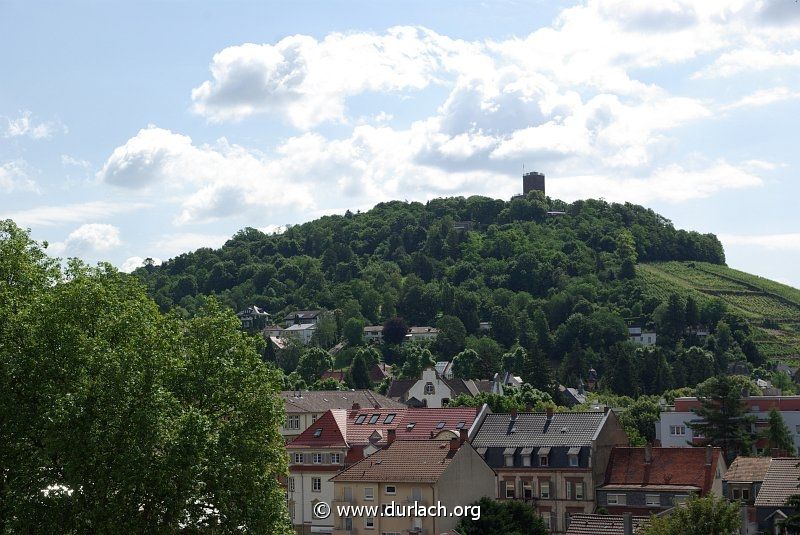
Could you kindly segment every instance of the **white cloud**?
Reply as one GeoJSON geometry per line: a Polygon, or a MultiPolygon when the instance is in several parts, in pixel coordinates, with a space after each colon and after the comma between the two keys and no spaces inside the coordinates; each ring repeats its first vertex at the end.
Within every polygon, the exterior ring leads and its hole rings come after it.
{"type": "Polygon", "coordinates": [[[728,77],[745,72],[755,72],[783,68],[793,68],[800,67],[800,50],[785,51],[759,47],[748,47],[734,50],[722,54],[710,65],[694,74],[693,78],[711,78],[728,77]]]}
{"type": "Polygon", "coordinates": [[[800,91],[793,91],[784,86],[780,86],[772,88],[763,89],[744,96],[732,103],[726,105],[721,108],[725,110],[741,108],[749,108],[766,106],[775,103],[789,100],[800,99],[800,91]]]}
{"type": "Polygon", "coordinates": [[[87,160],[76,158],[65,154],[61,154],[61,160],[62,166],[67,167],[76,167],[84,169],[88,169],[91,167],[91,163],[87,160]]]}
{"type": "Polygon", "coordinates": [[[82,225],[70,233],[64,242],[58,242],[50,244],[50,250],[55,254],[63,254],[69,256],[82,256],[90,253],[102,251],[107,251],[115,248],[121,244],[119,229],[113,225],[97,223],[91,223],[82,225]]]}
{"type": "Polygon", "coordinates": [[[46,205],[24,210],[9,212],[0,212],[2,218],[10,218],[23,227],[45,226],[79,222],[104,218],[114,215],[137,211],[149,207],[148,203],[134,202],[90,201],[90,202],[61,205],[46,205]]]}
{"type": "MultiPolygon", "coordinates": [[[[146,259],[138,256],[133,256],[126,259],[119,268],[121,272],[130,273],[135,270],[135,269],[144,265],[146,259]]],[[[159,258],[151,258],[154,265],[160,265],[162,262],[159,258]]]]}
{"type": "Polygon", "coordinates": [[[231,236],[220,234],[186,233],[175,233],[165,235],[156,240],[152,245],[152,250],[156,252],[162,257],[167,258],[171,258],[179,254],[205,247],[212,248],[220,248],[231,236]]]}
{"type": "Polygon", "coordinates": [[[6,192],[19,191],[38,191],[36,183],[30,176],[30,169],[24,160],[16,160],[0,164],[0,191],[6,192]]]}
{"type": "Polygon", "coordinates": [[[32,112],[26,110],[22,110],[17,118],[6,117],[4,118],[7,124],[3,134],[5,138],[21,137],[23,136],[38,140],[51,138],[54,133],[61,132],[67,133],[67,128],[62,124],[58,122],[41,122],[37,123],[32,120],[32,112]]]}
{"type": "Polygon", "coordinates": [[[746,235],[732,234],[722,234],[718,236],[724,245],[749,246],[761,248],[774,251],[800,251],[800,233],[786,233],[784,234],[746,235]]]}

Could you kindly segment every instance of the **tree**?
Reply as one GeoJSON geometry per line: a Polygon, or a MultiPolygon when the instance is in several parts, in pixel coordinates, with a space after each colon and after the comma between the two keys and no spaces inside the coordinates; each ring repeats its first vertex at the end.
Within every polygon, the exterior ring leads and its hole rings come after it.
{"type": "Polygon", "coordinates": [[[261,361],[253,338],[240,331],[237,318],[213,300],[205,300],[191,320],[162,315],[136,278],[121,274],[108,265],[91,268],[71,260],[64,274],[23,231],[6,222],[0,224],[0,405],[0,465],[0,532],[59,533],[104,532],[164,533],[183,531],[292,533],[278,478],[287,470],[279,429],[283,416],[280,373],[261,361]]]}
{"type": "Polygon", "coordinates": [[[302,378],[308,383],[312,383],[321,378],[322,374],[332,368],[333,364],[333,359],[327,351],[319,347],[309,347],[302,352],[298,364],[297,371],[302,378]]]}
{"type": "Polygon", "coordinates": [[[794,456],[794,441],[791,432],[785,423],[780,413],[774,407],[770,409],[768,420],[768,426],[763,432],[761,436],[766,439],[770,450],[776,449],[780,451],[782,456],[794,456]]]}
{"type": "Polygon", "coordinates": [[[652,516],[649,525],[642,531],[643,535],[730,535],[738,532],[740,524],[739,504],[729,502],[723,498],[719,498],[711,494],[705,497],[693,496],[686,502],[684,507],[675,507],[671,515],[659,517],[652,516]]]}
{"type": "Polygon", "coordinates": [[[536,389],[547,392],[554,392],[554,380],[551,368],[543,352],[536,348],[525,353],[522,363],[521,377],[523,381],[530,384],[536,389]]]}
{"type": "Polygon", "coordinates": [[[405,339],[406,335],[408,332],[408,327],[404,319],[400,317],[392,317],[384,323],[382,331],[382,337],[385,343],[390,344],[401,344],[405,339]]]}
{"type": "Polygon", "coordinates": [[[343,333],[345,340],[352,346],[358,346],[363,344],[363,338],[364,326],[363,321],[356,318],[350,318],[345,323],[343,333]]]}
{"type": "Polygon", "coordinates": [[[488,379],[493,377],[494,373],[499,371],[502,349],[498,343],[491,338],[483,336],[478,338],[471,336],[466,339],[466,344],[467,349],[471,349],[478,354],[478,362],[474,371],[475,376],[471,378],[481,379],[488,379]]]}
{"type": "Polygon", "coordinates": [[[751,447],[752,437],[750,431],[750,424],[754,421],[753,417],[748,415],[748,408],[742,399],[741,384],[725,374],[708,379],[697,387],[697,395],[702,405],[697,411],[698,421],[688,424],[695,434],[703,437],[702,444],[722,447],[726,461],[729,465],[737,455],[749,453],[751,447]]]}
{"type": "Polygon", "coordinates": [[[466,337],[466,330],[462,322],[457,317],[444,315],[437,321],[437,327],[440,331],[437,336],[435,345],[440,354],[448,359],[463,349],[466,337]]]}
{"type": "Polygon", "coordinates": [[[426,368],[435,366],[435,361],[431,353],[427,348],[415,343],[409,343],[404,346],[403,351],[405,357],[403,365],[400,371],[399,378],[404,379],[417,379],[421,377],[422,371],[426,368]]]}
{"type": "Polygon", "coordinates": [[[330,349],[338,342],[337,329],[337,322],[332,313],[323,313],[317,322],[312,338],[312,343],[324,349],[330,349]]]}
{"type": "Polygon", "coordinates": [[[501,307],[496,307],[492,310],[491,327],[491,336],[504,347],[509,348],[514,344],[517,338],[517,331],[516,324],[512,315],[505,309],[501,307]]]}
{"type": "Polygon", "coordinates": [[[479,361],[479,356],[476,351],[470,349],[466,349],[455,356],[452,362],[453,377],[461,379],[471,379],[476,377],[479,361]]]}
{"type": "Polygon", "coordinates": [[[480,515],[469,516],[462,518],[456,529],[464,535],[493,535],[498,533],[516,535],[545,535],[549,532],[540,516],[527,504],[514,500],[493,500],[485,496],[473,504],[480,509],[480,515]]]}
{"type": "Polygon", "coordinates": [[[371,387],[371,383],[367,366],[364,355],[364,354],[360,352],[356,354],[351,365],[349,373],[353,387],[357,389],[368,389],[371,387]]]}

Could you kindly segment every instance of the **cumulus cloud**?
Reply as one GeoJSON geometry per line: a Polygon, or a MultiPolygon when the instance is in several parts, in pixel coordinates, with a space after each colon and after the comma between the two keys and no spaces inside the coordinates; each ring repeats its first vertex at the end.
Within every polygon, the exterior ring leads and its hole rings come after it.
{"type": "Polygon", "coordinates": [[[67,167],[75,167],[83,169],[88,169],[92,166],[90,162],[86,160],[73,157],[69,155],[61,154],[61,160],[62,166],[67,167]]]}
{"type": "Polygon", "coordinates": [[[800,91],[793,91],[784,86],[780,86],[772,88],[759,90],[753,93],[744,96],[734,102],[724,106],[722,109],[727,110],[742,108],[750,108],[766,106],[771,104],[800,98],[800,91]]]}
{"type": "Polygon", "coordinates": [[[50,249],[56,254],[62,254],[70,256],[82,256],[91,253],[112,250],[121,244],[119,229],[113,225],[98,223],[91,223],[82,225],[71,232],[63,242],[57,242],[50,245],[50,249]]]}
{"type": "Polygon", "coordinates": [[[6,192],[19,191],[37,191],[37,186],[34,180],[30,176],[30,169],[26,162],[22,160],[16,160],[3,163],[0,163],[0,191],[6,192]]]}
{"type": "Polygon", "coordinates": [[[751,246],[765,249],[773,251],[800,251],[800,233],[786,233],[783,234],[749,235],[729,234],[721,234],[719,237],[724,245],[751,246]]]}
{"type": "Polygon", "coordinates": [[[29,209],[7,212],[0,212],[0,217],[13,219],[18,225],[25,227],[48,226],[69,223],[74,223],[104,218],[114,215],[133,212],[149,207],[149,203],[136,202],[90,201],[89,202],[60,205],[44,205],[29,209]]]}
{"type": "MultiPolygon", "coordinates": [[[[136,269],[140,267],[144,266],[146,259],[138,256],[133,256],[126,259],[121,265],[119,269],[123,272],[130,273],[136,269]]],[[[162,262],[159,258],[149,258],[152,260],[154,265],[160,265],[162,262]]]]}
{"type": "Polygon", "coordinates": [[[32,118],[32,112],[27,110],[22,110],[17,117],[5,117],[6,126],[2,136],[7,138],[22,137],[27,137],[38,140],[51,138],[54,133],[61,132],[67,133],[66,127],[62,124],[58,122],[35,122],[32,118]]]}

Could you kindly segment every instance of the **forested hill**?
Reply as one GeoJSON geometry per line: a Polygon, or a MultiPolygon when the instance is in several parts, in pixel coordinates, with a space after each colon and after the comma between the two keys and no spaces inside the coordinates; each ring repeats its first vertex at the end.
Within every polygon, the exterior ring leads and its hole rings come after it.
{"type": "Polygon", "coordinates": [[[395,312],[415,324],[431,324],[438,312],[455,312],[470,330],[477,329],[477,319],[487,319],[493,305],[505,305],[515,293],[524,292],[524,299],[544,299],[585,284],[588,301],[605,302],[611,299],[626,317],[636,296],[619,290],[633,274],[631,263],[665,260],[697,260],[724,265],[723,247],[714,235],[675,229],[667,219],[641,206],[590,200],[568,204],[532,193],[527,197],[506,201],[477,196],[435,199],[426,204],[394,201],[380,204],[364,213],[329,216],[290,228],[278,235],[267,235],[249,227],[237,233],[219,250],[204,248],[136,271],[162,309],[180,307],[192,313],[198,294],[214,294],[235,310],[254,303],[274,314],[297,308],[357,309],[364,318],[375,323],[395,312]]]}

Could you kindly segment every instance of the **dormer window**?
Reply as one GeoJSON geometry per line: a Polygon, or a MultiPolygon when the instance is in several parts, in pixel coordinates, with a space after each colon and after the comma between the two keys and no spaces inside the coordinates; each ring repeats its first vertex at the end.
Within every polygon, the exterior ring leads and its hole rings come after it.
{"type": "Polygon", "coordinates": [[[383,423],[386,424],[392,423],[396,415],[397,414],[391,413],[385,417],[385,418],[383,423]]]}
{"type": "Polygon", "coordinates": [[[549,467],[549,461],[550,447],[544,447],[539,449],[538,455],[539,461],[539,467],[549,467]]]}
{"type": "Polygon", "coordinates": [[[458,429],[459,430],[464,428],[465,424],[465,422],[463,421],[461,421],[456,424],[456,429],[458,429]]]}
{"type": "Polygon", "coordinates": [[[436,429],[440,430],[444,428],[445,424],[445,422],[443,421],[437,422],[436,429]]]}
{"type": "Polygon", "coordinates": [[[378,420],[380,416],[379,414],[374,414],[370,417],[369,424],[375,424],[378,420]]]}
{"type": "Polygon", "coordinates": [[[364,420],[366,419],[366,415],[360,415],[356,418],[355,423],[356,424],[363,424],[364,420]]]}
{"type": "Polygon", "coordinates": [[[425,395],[434,395],[435,393],[435,388],[432,382],[428,382],[425,384],[424,391],[425,395]]]}

